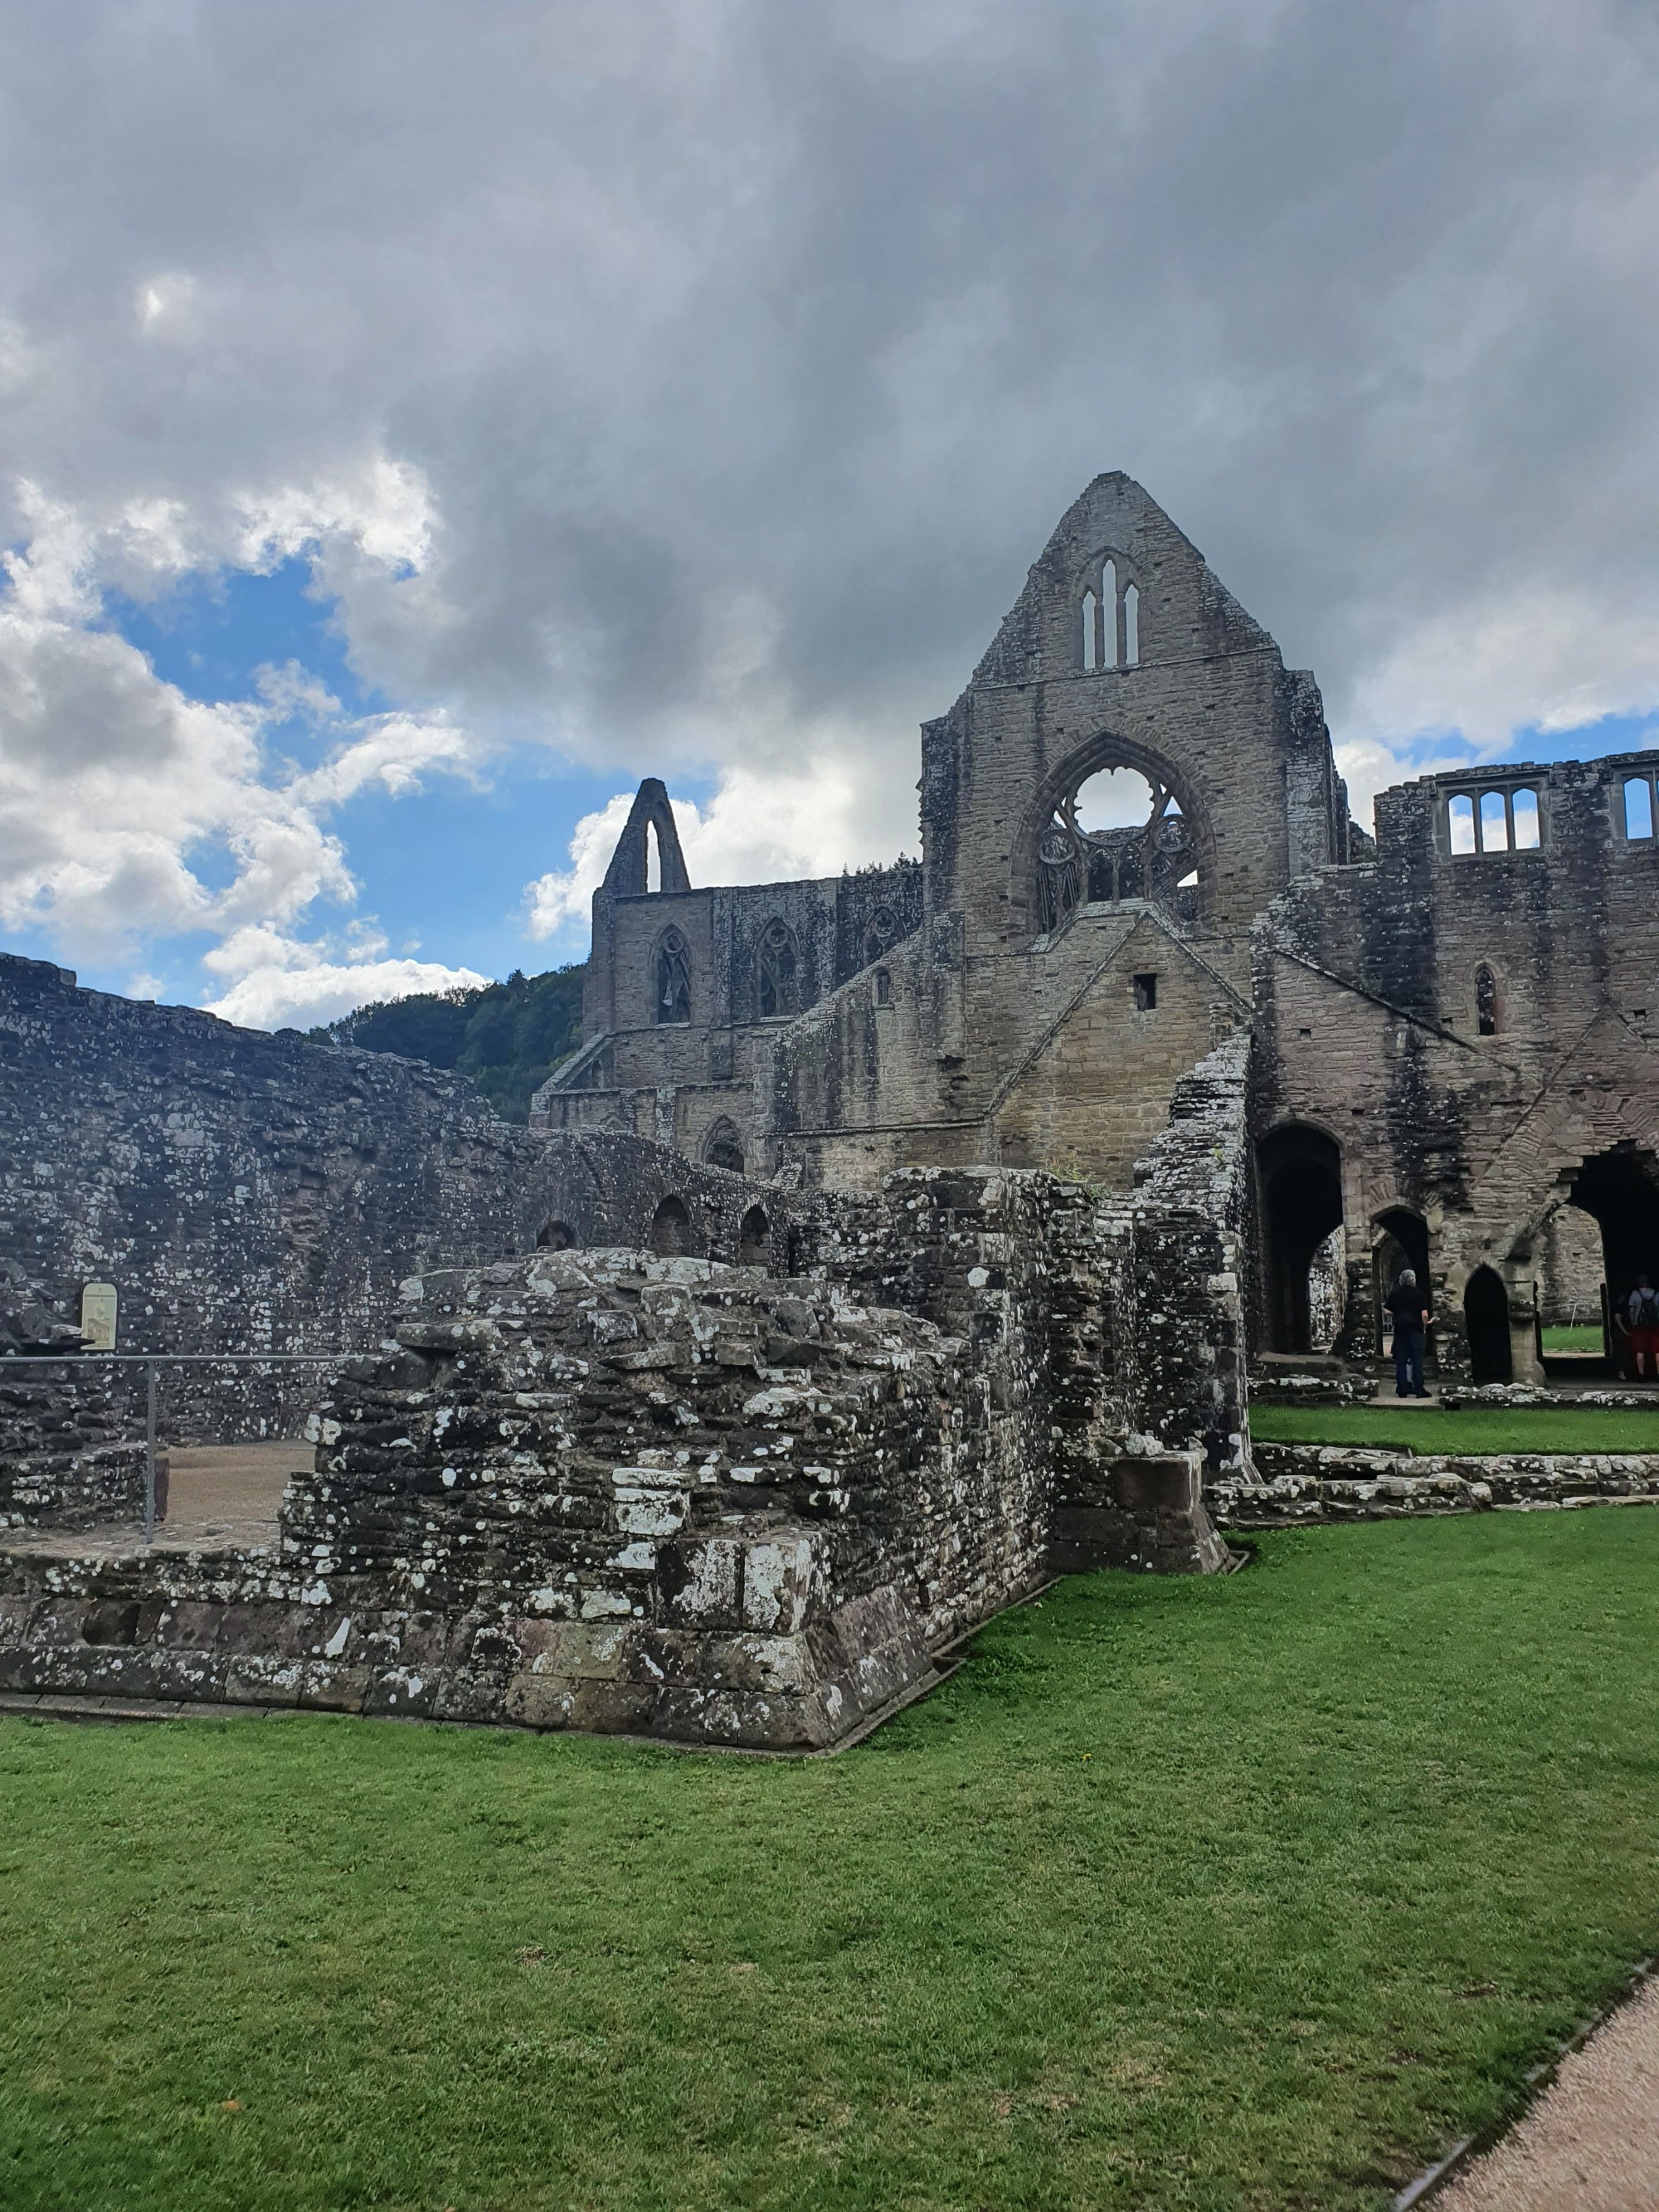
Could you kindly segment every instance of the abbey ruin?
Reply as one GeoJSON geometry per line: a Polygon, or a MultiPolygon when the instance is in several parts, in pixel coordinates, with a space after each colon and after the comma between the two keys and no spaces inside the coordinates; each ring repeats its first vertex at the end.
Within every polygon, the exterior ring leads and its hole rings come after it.
{"type": "Polygon", "coordinates": [[[1548,1387],[1542,1325],[1614,1310],[1641,1271],[1659,1274],[1655,756],[1432,775],[1382,794],[1372,836],[1352,822],[1313,677],[1294,670],[1139,486],[1105,475],[1066,514],[958,702],[921,732],[921,860],[803,884],[693,887],[662,783],[643,784],[594,905],[581,1043],[512,1127],[463,1082],[419,1065],[82,992],[58,969],[0,960],[7,1341],[45,1364],[3,1378],[0,1692],[297,1705],[617,1729],[774,1749],[836,1744],[935,1680],[951,1640],[1055,1572],[1096,1565],[1201,1573],[1231,1564],[1224,1534],[1275,1492],[1249,1430],[1253,1389],[1370,1389],[1387,1286],[1407,1261],[1431,1284],[1441,1388],[1548,1387]],[[136,1510],[131,1380],[70,1346],[88,1283],[118,1291],[121,1352],[349,1353],[321,1369],[179,1369],[172,1401],[179,1438],[307,1433],[268,1543],[213,1549],[85,1540],[136,1510]]]}

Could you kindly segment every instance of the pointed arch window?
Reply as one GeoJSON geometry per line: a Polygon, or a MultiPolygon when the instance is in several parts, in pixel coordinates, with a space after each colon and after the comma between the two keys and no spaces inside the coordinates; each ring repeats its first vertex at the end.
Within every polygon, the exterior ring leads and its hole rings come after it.
{"type": "Polygon", "coordinates": [[[1497,975],[1490,964],[1483,962],[1477,968],[1475,976],[1475,991],[1478,1034],[1483,1036],[1497,1036],[1501,1027],[1501,996],[1497,975]]]}
{"type": "Polygon", "coordinates": [[[795,937],[787,925],[780,920],[769,923],[761,934],[757,954],[757,1003],[760,1019],[789,1018],[799,1012],[799,969],[795,937]]]}
{"type": "Polygon", "coordinates": [[[691,1018],[691,999],[690,949],[681,931],[671,927],[659,938],[655,957],[654,1021],[664,1025],[688,1024],[691,1018]]]}
{"type": "Polygon", "coordinates": [[[868,966],[881,959],[891,945],[897,941],[900,933],[898,919],[890,908],[883,905],[878,907],[870,917],[864,933],[862,965],[868,966]]]}
{"type": "Polygon", "coordinates": [[[708,1164],[738,1175],[744,1173],[745,1161],[740,1135],[735,1125],[729,1118],[722,1116],[711,1127],[704,1144],[703,1157],[708,1164]]]}

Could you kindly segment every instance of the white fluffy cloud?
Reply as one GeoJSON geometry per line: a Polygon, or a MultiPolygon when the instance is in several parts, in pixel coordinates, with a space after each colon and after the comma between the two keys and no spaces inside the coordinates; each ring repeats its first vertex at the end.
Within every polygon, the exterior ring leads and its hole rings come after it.
{"type": "MultiPolygon", "coordinates": [[[[779,770],[761,774],[741,765],[732,769],[705,809],[684,799],[672,800],[675,823],[693,884],[775,881],[838,874],[848,858],[872,842],[855,780],[844,763],[819,759],[794,774],[779,770]]],[[[526,933],[535,940],[584,941],[592,895],[599,885],[635,795],[625,791],[579,820],[569,843],[570,868],[545,873],[526,887],[526,933]]],[[[882,858],[896,858],[908,824],[894,822],[890,848],[880,848],[882,858]]]]}
{"type": "MultiPolygon", "coordinates": [[[[1334,9],[1313,0],[963,0],[781,10],[762,0],[507,0],[461,12],[442,0],[294,0],[269,9],[90,0],[70,11],[0,0],[0,542],[15,549],[0,622],[0,922],[48,929],[66,953],[204,943],[202,994],[283,1012],[301,970],[366,967],[343,938],[362,866],[346,844],[353,793],[483,775],[514,747],[546,748],[629,787],[650,769],[716,791],[686,822],[696,878],[832,868],[914,845],[915,723],[949,706],[1060,511],[1097,470],[1126,466],[1170,510],[1296,664],[1316,670],[1359,799],[1458,734],[1490,750],[1520,729],[1659,708],[1659,549],[1650,528],[1659,416],[1651,365],[1659,333],[1659,40],[1624,0],[1429,0],[1402,9],[1334,9]],[[313,670],[278,671],[250,697],[201,705],[162,684],[100,623],[101,598],[300,555],[312,563],[358,678],[391,703],[373,722],[340,717],[313,670]],[[276,718],[298,712],[329,738],[322,764],[290,773],[271,754],[276,718]],[[231,945],[264,945],[267,969],[227,969],[231,945]]],[[[576,944],[605,834],[591,819],[525,904],[525,929],[576,944]]]]}

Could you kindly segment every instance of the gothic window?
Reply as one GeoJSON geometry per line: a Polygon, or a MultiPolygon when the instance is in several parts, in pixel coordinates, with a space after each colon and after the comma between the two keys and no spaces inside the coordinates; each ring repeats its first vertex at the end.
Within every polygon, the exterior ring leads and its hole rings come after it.
{"type": "Polygon", "coordinates": [[[1123,595],[1124,653],[1124,665],[1131,667],[1138,665],[1140,657],[1139,634],[1139,593],[1137,586],[1132,583],[1126,586],[1123,595]]]}
{"type": "Polygon", "coordinates": [[[799,1012],[798,965],[794,933],[782,921],[773,921],[762,933],[757,951],[757,1000],[760,1019],[787,1018],[799,1012]]]}
{"type": "Polygon", "coordinates": [[[1484,1037],[1498,1034],[1500,1024],[1500,998],[1497,977],[1490,965],[1483,963],[1476,968],[1475,989],[1478,1033],[1484,1037]]]}
{"type": "Polygon", "coordinates": [[[874,988],[875,1002],[878,1006],[890,1006],[892,1002],[892,987],[890,972],[885,967],[878,967],[874,972],[874,988]]]}
{"type": "Polygon", "coordinates": [[[739,1231],[739,1265],[750,1267],[763,1267],[768,1265],[770,1255],[771,1225],[763,1209],[757,1206],[749,1209],[743,1217],[739,1231]]]}
{"type": "Polygon", "coordinates": [[[1623,789],[1625,833],[1627,840],[1651,840],[1656,833],[1652,785],[1647,777],[1633,777],[1625,781],[1623,789]]]}
{"type": "Polygon", "coordinates": [[[686,1024],[691,1020],[690,950],[683,933],[676,928],[669,928],[659,941],[655,959],[655,986],[654,1021],[659,1024],[686,1024]]]}
{"type": "Polygon", "coordinates": [[[1156,770],[1117,766],[1092,769],[1062,795],[1036,845],[1037,928],[1047,934],[1059,929],[1085,903],[1117,905],[1129,900],[1154,902],[1184,918],[1197,918],[1196,847],[1192,830],[1176,796],[1156,770]]]}
{"type": "Polygon", "coordinates": [[[1093,672],[1098,666],[1098,626],[1099,602],[1093,590],[1085,590],[1081,607],[1081,664],[1085,672],[1093,672]]]}
{"type": "Polygon", "coordinates": [[[862,965],[868,966],[880,959],[892,945],[898,940],[900,931],[898,920],[890,908],[884,905],[877,908],[871,916],[865,930],[862,965]]]}

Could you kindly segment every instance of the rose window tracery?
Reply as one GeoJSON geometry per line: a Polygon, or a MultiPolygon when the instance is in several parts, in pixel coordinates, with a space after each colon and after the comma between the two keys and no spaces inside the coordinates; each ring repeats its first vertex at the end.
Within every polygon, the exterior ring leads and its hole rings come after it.
{"type": "Polygon", "coordinates": [[[1085,827],[1087,785],[1112,774],[1096,764],[1060,798],[1036,846],[1036,901],[1039,931],[1052,934],[1085,904],[1117,905],[1126,901],[1153,900],[1182,920],[1197,919],[1196,851],[1188,823],[1171,788],[1154,770],[1137,769],[1133,777],[1146,789],[1146,811],[1142,820],[1125,825],[1085,827]]]}

